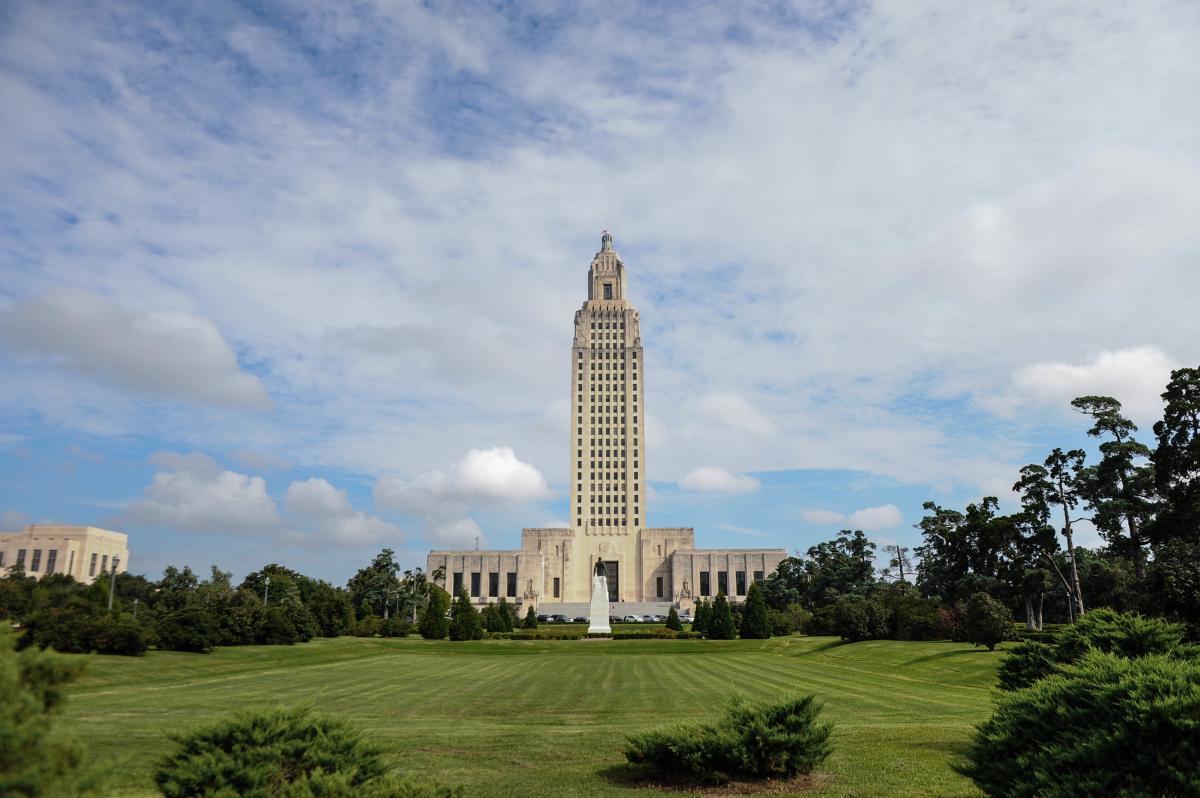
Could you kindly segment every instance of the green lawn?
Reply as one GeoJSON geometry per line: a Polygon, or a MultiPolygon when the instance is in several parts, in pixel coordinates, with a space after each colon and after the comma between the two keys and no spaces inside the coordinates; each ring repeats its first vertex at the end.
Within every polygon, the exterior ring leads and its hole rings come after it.
{"type": "Polygon", "coordinates": [[[949,768],[974,725],[989,715],[990,693],[1001,654],[960,644],[877,641],[844,645],[830,638],[793,637],[766,641],[489,641],[458,643],[409,640],[324,639],[293,647],[222,648],[209,656],[153,652],[142,658],[94,657],[85,676],[71,689],[60,725],[87,744],[88,764],[108,774],[110,795],[153,796],[152,762],[171,747],[167,735],[249,706],[307,704],[352,720],[393,754],[398,767],[417,776],[466,785],[468,796],[647,795],[648,790],[627,787],[605,770],[624,761],[619,751],[624,735],[674,722],[706,721],[719,714],[732,693],[765,700],[795,692],[814,692],[825,704],[825,717],[836,722],[834,755],[825,763],[819,788],[806,794],[824,796],[975,795],[972,785],[949,768]]]}

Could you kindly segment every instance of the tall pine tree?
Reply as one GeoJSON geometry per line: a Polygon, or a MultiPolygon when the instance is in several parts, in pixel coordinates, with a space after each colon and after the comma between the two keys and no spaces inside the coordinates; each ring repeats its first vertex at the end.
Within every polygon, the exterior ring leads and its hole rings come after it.
{"type": "Polygon", "coordinates": [[[480,615],[471,604],[470,597],[464,587],[452,605],[449,635],[451,640],[457,641],[481,639],[483,635],[482,621],[480,615]]]}
{"type": "Polygon", "coordinates": [[[724,593],[720,592],[711,606],[711,614],[707,622],[706,636],[712,639],[729,640],[736,638],[737,632],[729,602],[724,593]]]}
{"type": "Polygon", "coordinates": [[[767,606],[758,583],[753,581],[749,588],[743,611],[740,634],[743,639],[766,639],[771,637],[771,625],[767,606]]]}

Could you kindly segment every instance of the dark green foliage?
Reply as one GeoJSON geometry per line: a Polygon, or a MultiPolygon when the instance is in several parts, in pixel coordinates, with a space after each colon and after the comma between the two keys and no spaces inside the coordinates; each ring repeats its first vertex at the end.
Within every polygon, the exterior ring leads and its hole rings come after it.
{"type": "Polygon", "coordinates": [[[148,649],[150,634],[128,616],[116,616],[81,597],[75,597],[60,607],[48,607],[33,614],[25,623],[19,644],[22,649],[31,646],[51,648],[63,653],[89,653],[96,652],[105,654],[140,655],[148,649]]]}
{"type": "Polygon", "coordinates": [[[1011,648],[1009,653],[1002,662],[999,671],[999,686],[1001,690],[1012,691],[1024,688],[1043,678],[1056,672],[1057,666],[1054,647],[1037,641],[1027,640],[1019,643],[1011,648]]]}
{"type": "Polygon", "coordinates": [[[532,604],[528,608],[522,623],[522,628],[528,630],[536,630],[538,626],[535,609],[532,604]]]}
{"type": "MultiPolygon", "coordinates": [[[[1155,558],[1147,567],[1147,577],[1143,605],[1147,611],[1162,614],[1189,624],[1194,638],[1200,639],[1200,537],[1194,536],[1190,539],[1179,537],[1154,545],[1155,558]]],[[[1200,529],[1200,514],[1196,521],[1196,528],[1200,529]]]]}
{"type": "Polygon", "coordinates": [[[745,639],[766,639],[771,637],[771,625],[767,606],[758,583],[754,582],[749,587],[740,625],[740,636],[745,639]]]}
{"type": "Polygon", "coordinates": [[[1010,610],[985,593],[980,592],[971,596],[966,603],[962,618],[962,629],[967,641],[974,645],[982,645],[993,651],[997,644],[1009,638],[1012,633],[1012,618],[1010,610]]]}
{"type": "Polygon", "coordinates": [[[682,631],[682,624],[679,618],[679,616],[674,606],[671,606],[667,618],[665,625],[667,629],[674,631],[682,631]]]}
{"type": "Polygon", "coordinates": [[[82,755],[77,747],[57,740],[51,736],[51,717],[63,698],[62,686],[77,676],[83,667],[83,662],[32,648],[17,654],[8,624],[0,624],[0,795],[33,798],[40,796],[61,796],[73,794],[79,785],[75,772],[82,755]]]}
{"type": "Polygon", "coordinates": [[[383,619],[373,615],[368,615],[356,622],[353,632],[354,636],[359,637],[374,637],[382,634],[383,624],[383,619]]]}
{"type": "Polygon", "coordinates": [[[986,795],[1013,798],[1043,796],[1194,796],[1200,793],[1200,721],[1200,663],[1156,655],[1133,659],[1092,651],[1079,661],[1025,689],[1000,696],[995,715],[979,727],[960,771],[971,778],[986,795]]]}
{"type": "Polygon", "coordinates": [[[799,604],[793,603],[781,610],[777,609],[770,609],[770,620],[773,636],[784,636],[805,631],[812,614],[807,611],[799,604]]]}
{"type": "Polygon", "coordinates": [[[481,613],[481,618],[484,629],[489,633],[500,632],[513,632],[513,619],[507,604],[502,601],[486,604],[481,613]]]}
{"type": "Polygon", "coordinates": [[[342,721],[313,714],[307,709],[277,709],[240,714],[233,718],[186,735],[173,737],[179,748],[158,763],[154,779],[165,797],[178,798],[238,796],[242,798],[321,798],[364,796],[371,798],[410,798],[459,795],[461,791],[407,784],[388,773],[381,751],[366,741],[361,733],[342,721]]]}
{"type": "Polygon", "coordinates": [[[469,596],[465,588],[453,602],[450,621],[449,636],[452,641],[460,641],[481,639],[483,635],[483,629],[480,615],[471,604],[469,596]]]}
{"type": "Polygon", "coordinates": [[[316,624],[318,637],[335,637],[352,633],[354,621],[353,605],[348,593],[323,581],[302,577],[301,590],[306,606],[312,614],[316,624]]]}
{"type": "Polygon", "coordinates": [[[660,776],[712,783],[723,783],[734,777],[788,779],[811,771],[829,755],[832,725],[816,721],[821,708],[811,696],[803,696],[775,705],[751,705],[736,702],[726,716],[714,725],[670,728],[629,737],[624,753],[630,762],[647,766],[660,776]]]}
{"type": "Polygon", "coordinates": [[[1146,618],[1135,613],[1120,613],[1103,608],[1089,612],[1075,624],[1062,628],[1050,644],[1024,642],[1015,647],[1012,654],[1002,663],[1000,671],[1000,688],[1006,690],[1021,689],[1067,665],[1081,660],[1089,650],[1096,650],[1130,658],[1152,655],[1190,655],[1184,644],[1184,629],[1181,625],[1154,618],[1146,618]]]}
{"type": "Polygon", "coordinates": [[[808,578],[802,558],[788,557],[783,560],[775,570],[765,577],[762,583],[764,598],[770,608],[781,611],[793,604],[801,604],[806,600],[808,593],[808,578]]]}
{"type": "Polygon", "coordinates": [[[427,604],[421,613],[418,629],[423,638],[439,640],[445,638],[449,632],[449,623],[446,617],[447,607],[446,598],[448,594],[443,589],[433,586],[437,589],[432,590],[427,604]]]}
{"type": "Polygon", "coordinates": [[[514,630],[516,623],[516,618],[513,606],[506,601],[505,597],[501,596],[496,604],[497,609],[502,628],[497,631],[503,631],[510,632],[514,630]]]}
{"type": "Polygon", "coordinates": [[[399,638],[406,637],[414,632],[415,628],[408,618],[397,616],[392,616],[381,623],[378,633],[384,637],[395,638],[399,638]]]}
{"type": "MultiPolygon", "coordinates": [[[[1158,442],[1152,458],[1157,491],[1163,500],[1153,521],[1147,525],[1146,534],[1155,546],[1156,558],[1159,546],[1176,541],[1189,541],[1195,544],[1200,526],[1200,368],[1182,368],[1173,371],[1162,397],[1164,402],[1163,418],[1152,427],[1158,442]]],[[[1191,624],[1200,619],[1186,618],[1191,624]]]]}
{"type": "Polygon", "coordinates": [[[696,605],[693,617],[692,630],[706,635],[711,610],[711,606],[707,599],[701,599],[696,605]]]}
{"type": "Polygon", "coordinates": [[[730,640],[737,638],[737,631],[729,602],[723,592],[719,593],[711,606],[710,614],[706,622],[704,633],[709,639],[730,640]]]}
{"type": "Polygon", "coordinates": [[[815,607],[805,629],[806,634],[817,636],[836,635],[837,625],[836,621],[837,607],[833,604],[815,607]]]}
{"type": "Polygon", "coordinates": [[[888,636],[888,619],[886,611],[882,604],[874,600],[854,596],[843,598],[834,606],[834,632],[844,640],[857,641],[882,638],[888,636]]]}
{"type": "Polygon", "coordinates": [[[173,611],[160,618],[155,626],[155,637],[158,649],[202,653],[209,653],[219,642],[220,630],[211,615],[201,607],[191,606],[173,611]]]}
{"type": "Polygon", "coordinates": [[[255,637],[257,643],[268,645],[293,645],[299,640],[299,634],[290,614],[279,605],[266,605],[259,617],[259,623],[255,637]]]}
{"type": "Polygon", "coordinates": [[[395,559],[393,550],[385,548],[375,557],[370,565],[360,570],[347,582],[347,590],[350,595],[352,606],[359,608],[358,614],[360,618],[373,614],[382,616],[389,594],[398,592],[399,582],[397,578],[400,568],[395,559]]]}

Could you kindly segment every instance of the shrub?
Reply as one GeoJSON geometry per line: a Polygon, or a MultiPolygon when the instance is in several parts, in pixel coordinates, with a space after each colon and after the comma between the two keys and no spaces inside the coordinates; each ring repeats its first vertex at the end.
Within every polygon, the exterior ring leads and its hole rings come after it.
{"type": "Polygon", "coordinates": [[[753,778],[790,778],[810,771],[830,754],[831,724],[816,722],[821,707],[812,696],[803,696],[775,705],[753,705],[735,703],[724,718],[714,725],[691,727],[681,726],[630,737],[623,753],[630,762],[647,766],[659,775],[669,778],[722,783],[734,777],[753,778]]]}
{"type": "Polygon", "coordinates": [[[776,636],[784,636],[804,631],[812,615],[799,604],[795,603],[788,605],[784,610],[771,609],[769,614],[772,634],[776,636]]]}
{"type": "Polygon", "coordinates": [[[380,626],[380,634],[385,637],[406,637],[412,633],[414,628],[411,622],[406,618],[398,616],[393,616],[382,622],[380,626]]]}
{"type": "Polygon", "coordinates": [[[967,601],[962,619],[962,626],[967,642],[977,646],[982,645],[993,651],[997,644],[1011,636],[1012,618],[1010,610],[985,593],[979,592],[972,595],[967,601]]]}
{"type": "Polygon", "coordinates": [[[729,640],[737,637],[737,629],[735,625],[729,603],[724,593],[719,593],[711,607],[711,611],[707,619],[704,632],[709,639],[729,640]]]}
{"type": "Polygon", "coordinates": [[[806,634],[817,636],[837,635],[837,624],[836,619],[837,605],[830,604],[814,609],[805,628],[806,634]]]}
{"type": "Polygon", "coordinates": [[[497,631],[512,632],[516,625],[516,618],[513,606],[506,601],[505,597],[501,596],[496,604],[502,626],[502,628],[497,631]]]}
{"type": "Polygon", "coordinates": [[[383,624],[383,620],[377,616],[371,615],[367,615],[358,620],[355,625],[353,631],[354,636],[361,637],[374,637],[382,634],[383,624]]]}
{"type": "Polygon", "coordinates": [[[1054,672],[1062,666],[1080,660],[1086,652],[1093,649],[1132,658],[1155,654],[1172,654],[1184,657],[1190,656],[1190,649],[1183,643],[1184,631],[1182,626],[1156,618],[1146,618],[1135,613],[1118,613],[1106,607],[1088,612],[1073,625],[1060,628],[1048,644],[1026,641],[1015,646],[1000,668],[1000,686],[1004,691],[1021,689],[1054,672]]]}
{"type": "Polygon", "coordinates": [[[535,609],[531,603],[528,608],[522,623],[522,628],[528,630],[536,630],[538,626],[535,609]]]}
{"type": "Polygon", "coordinates": [[[740,626],[740,636],[745,639],[768,639],[771,635],[771,628],[769,612],[760,587],[757,582],[753,582],[749,587],[740,626]]]}
{"type": "Polygon", "coordinates": [[[679,618],[679,616],[674,606],[672,606],[669,611],[665,625],[667,629],[675,631],[682,631],[682,624],[679,618]]]}
{"type": "Polygon", "coordinates": [[[115,616],[83,598],[77,597],[69,600],[64,606],[46,608],[36,613],[26,622],[19,643],[20,648],[30,647],[51,648],[63,653],[97,653],[135,656],[145,652],[149,644],[149,633],[129,616],[115,616]]]}
{"type": "Polygon", "coordinates": [[[471,604],[469,595],[464,587],[452,605],[449,636],[452,641],[474,640],[481,639],[483,635],[483,629],[480,615],[471,604]]]}
{"type": "Polygon", "coordinates": [[[422,638],[439,640],[444,639],[449,631],[449,624],[446,615],[447,609],[446,598],[448,593],[435,585],[431,585],[428,603],[421,613],[418,628],[422,638]]]}
{"type": "Polygon", "coordinates": [[[979,727],[963,764],[957,767],[987,795],[1017,798],[1040,796],[1196,796],[1200,782],[1200,765],[1195,754],[1200,746],[1200,664],[1160,654],[1131,659],[1092,650],[1079,661],[1023,690],[1001,695],[994,716],[979,727]]]}
{"type": "Polygon", "coordinates": [[[901,640],[926,640],[949,639],[942,626],[938,604],[930,600],[917,597],[910,598],[906,597],[896,603],[893,621],[895,638],[901,640]]]}
{"type": "Polygon", "coordinates": [[[17,653],[9,623],[0,623],[0,795],[32,797],[70,795],[77,785],[76,771],[82,754],[77,747],[54,739],[51,733],[51,719],[63,697],[62,686],[82,672],[83,662],[34,648],[17,653]]]}
{"type": "Polygon", "coordinates": [[[155,635],[159,649],[201,653],[209,653],[218,642],[220,632],[215,621],[207,611],[197,606],[185,606],[160,618],[155,628],[155,635]]]}
{"type": "Polygon", "coordinates": [[[300,636],[288,611],[278,604],[265,606],[258,619],[255,637],[255,642],[264,645],[291,645],[296,643],[300,636]]]}
{"type": "Polygon", "coordinates": [[[107,616],[95,641],[97,653],[130,656],[138,656],[144,654],[149,646],[150,632],[127,614],[119,617],[107,616]]]}
{"type": "Polygon", "coordinates": [[[692,630],[706,635],[711,608],[711,606],[708,601],[703,599],[696,604],[693,616],[692,630]]]}
{"type": "Polygon", "coordinates": [[[834,632],[846,641],[858,641],[886,637],[888,633],[888,620],[885,608],[877,602],[859,597],[848,597],[839,601],[834,608],[834,632]]]}
{"type": "Polygon", "coordinates": [[[388,773],[380,750],[367,742],[359,732],[342,721],[312,714],[308,709],[279,709],[242,714],[186,735],[172,737],[178,749],[158,763],[154,779],[166,798],[237,795],[246,798],[318,798],[347,798],[367,795],[371,798],[408,798],[461,795],[461,791],[403,782],[388,773]]]}

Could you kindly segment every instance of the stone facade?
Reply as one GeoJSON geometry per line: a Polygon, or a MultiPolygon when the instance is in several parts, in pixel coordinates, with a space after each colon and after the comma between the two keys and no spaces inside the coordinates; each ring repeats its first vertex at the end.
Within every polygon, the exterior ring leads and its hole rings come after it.
{"type": "Polygon", "coordinates": [[[427,573],[444,569],[446,588],[455,594],[463,586],[479,604],[503,598],[525,605],[590,602],[593,570],[598,559],[606,562],[611,603],[669,602],[689,610],[697,597],[702,576],[706,585],[728,582],[727,596],[742,598],[751,580],[770,574],[787,555],[784,550],[697,550],[693,528],[646,528],[644,361],[639,314],[627,297],[627,267],[612,247],[612,237],[606,233],[588,271],[588,298],[575,314],[570,377],[571,412],[568,445],[570,528],[524,528],[519,551],[432,551],[427,558],[427,573]]]}
{"type": "Polygon", "coordinates": [[[0,534],[0,574],[20,564],[26,575],[38,578],[54,573],[66,573],[82,583],[89,584],[103,574],[110,572],[115,559],[117,573],[126,573],[129,561],[128,539],[126,534],[89,526],[70,526],[38,524],[28,526],[22,533],[0,534]]]}

